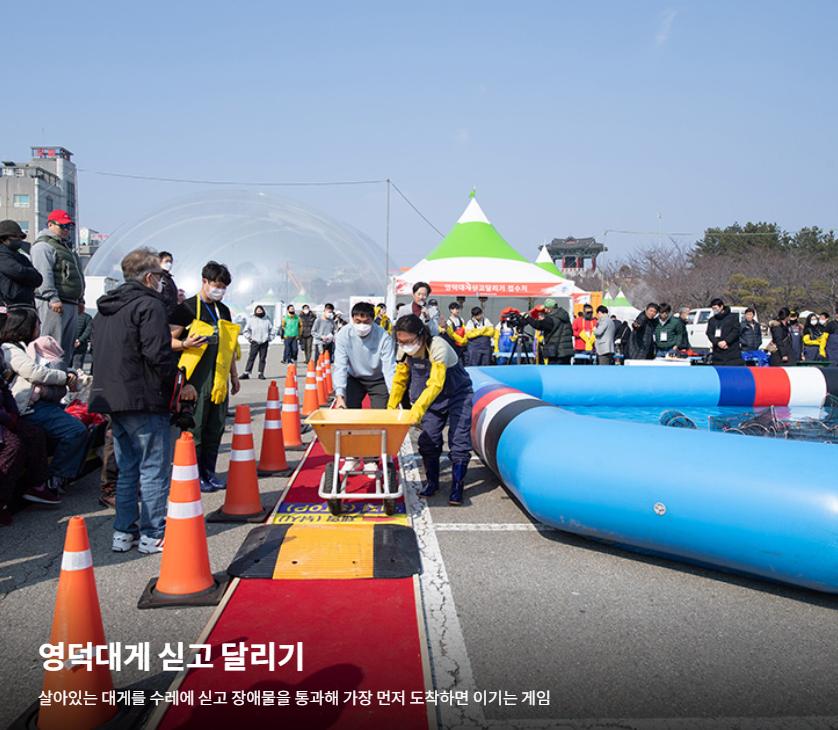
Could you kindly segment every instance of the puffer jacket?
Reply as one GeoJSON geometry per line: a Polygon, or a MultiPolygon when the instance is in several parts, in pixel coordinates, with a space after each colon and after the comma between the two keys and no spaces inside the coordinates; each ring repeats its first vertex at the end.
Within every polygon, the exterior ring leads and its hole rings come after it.
{"type": "Polygon", "coordinates": [[[67,373],[61,370],[51,368],[36,362],[27,354],[24,343],[6,343],[2,345],[4,361],[16,375],[11,383],[12,393],[21,414],[25,414],[31,411],[30,403],[35,387],[41,385],[65,385],[67,381],[67,373]]]}

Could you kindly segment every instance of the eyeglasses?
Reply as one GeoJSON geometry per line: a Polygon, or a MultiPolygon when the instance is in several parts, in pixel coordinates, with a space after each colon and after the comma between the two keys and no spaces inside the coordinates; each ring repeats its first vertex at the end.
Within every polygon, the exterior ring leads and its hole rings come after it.
{"type": "Polygon", "coordinates": [[[65,230],[70,229],[74,227],[73,223],[66,224],[54,223],[56,225],[63,230],[65,230]]]}
{"type": "Polygon", "coordinates": [[[406,346],[411,346],[419,344],[419,338],[414,338],[407,341],[399,339],[398,344],[403,347],[406,346]]]}

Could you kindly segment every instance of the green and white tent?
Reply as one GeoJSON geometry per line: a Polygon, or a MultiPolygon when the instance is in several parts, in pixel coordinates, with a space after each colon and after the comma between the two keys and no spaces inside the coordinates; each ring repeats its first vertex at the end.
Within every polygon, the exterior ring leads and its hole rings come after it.
{"type": "Polygon", "coordinates": [[[557,267],[554,262],[548,251],[548,247],[546,245],[541,248],[540,253],[535,261],[535,265],[544,270],[565,279],[567,278],[557,267]]]}
{"type": "Polygon", "coordinates": [[[465,211],[440,244],[416,265],[395,279],[395,291],[397,295],[410,294],[414,283],[421,281],[427,282],[435,295],[506,297],[569,297],[581,291],[572,282],[558,274],[549,272],[530,262],[507,243],[488,220],[476,200],[472,197],[465,211]]]}

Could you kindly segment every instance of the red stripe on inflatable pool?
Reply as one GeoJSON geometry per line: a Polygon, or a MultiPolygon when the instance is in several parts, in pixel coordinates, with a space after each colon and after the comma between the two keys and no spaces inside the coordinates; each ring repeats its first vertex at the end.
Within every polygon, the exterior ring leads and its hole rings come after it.
{"type": "Polygon", "coordinates": [[[479,398],[472,406],[472,419],[475,420],[483,409],[493,401],[500,397],[509,393],[519,392],[517,389],[509,387],[504,387],[491,390],[479,398]]]}
{"type": "Polygon", "coordinates": [[[791,385],[787,373],[781,368],[767,368],[752,368],[756,389],[754,407],[779,406],[788,406],[791,394],[791,385]]]}

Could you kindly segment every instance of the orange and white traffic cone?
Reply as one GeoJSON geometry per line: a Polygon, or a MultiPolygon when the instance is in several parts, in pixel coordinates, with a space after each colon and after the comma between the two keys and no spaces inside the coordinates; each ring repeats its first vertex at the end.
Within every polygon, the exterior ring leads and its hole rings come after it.
{"type": "Polygon", "coordinates": [[[228,473],[227,488],[223,507],[207,516],[207,522],[263,522],[268,510],[261,505],[249,405],[237,405],[228,473]]]}
{"type": "Polygon", "coordinates": [[[324,354],[324,376],[327,396],[328,395],[334,392],[331,371],[331,362],[328,350],[324,354]]]}
{"type": "Polygon", "coordinates": [[[269,383],[259,462],[257,466],[257,475],[269,475],[288,471],[283,434],[283,427],[281,413],[281,404],[279,400],[279,393],[275,380],[269,383]]]}
{"type": "Polygon", "coordinates": [[[58,661],[60,668],[46,670],[42,693],[55,693],[60,697],[73,693],[82,698],[93,697],[90,702],[53,701],[40,707],[36,724],[30,725],[41,730],[90,730],[108,723],[121,713],[120,707],[106,702],[105,698],[114,688],[108,661],[107,650],[87,531],[83,517],[74,516],[68,524],[49,645],[65,647],[67,655],[66,661],[58,661]],[[82,652],[89,642],[94,647],[92,655],[82,652]]]}
{"type": "Polygon", "coordinates": [[[318,400],[320,407],[326,406],[328,403],[328,395],[327,397],[325,382],[323,374],[324,364],[324,358],[322,355],[318,362],[316,368],[316,380],[318,400]]]}
{"type": "Polygon", "coordinates": [[[314,360],[310,360],[308,364],[304,395],[303,407],[301,413],[302,416],[308,416],[315,412],[320,406],[318,397],[315,364],[314,360]]]}
{"type": "Polygon", "coordinates": [[[199,606],[218,605],[227,584],[222,575],[215,576],[211,573],[198,470],[194,441],[191,433],[185,431],[176,442],[163,549],[159,579],[155,578],[149,583],[138,604],[139,609],[173,606],[199,606]]]}
{"type": "Polygon", "coordinates": [[[301,450],[306,448],[301,439],[301,429],[296,368],[294,364],[288,366],[285,384],[282,409],[283,429],[283,439],[286,450],[301,450]]]}

